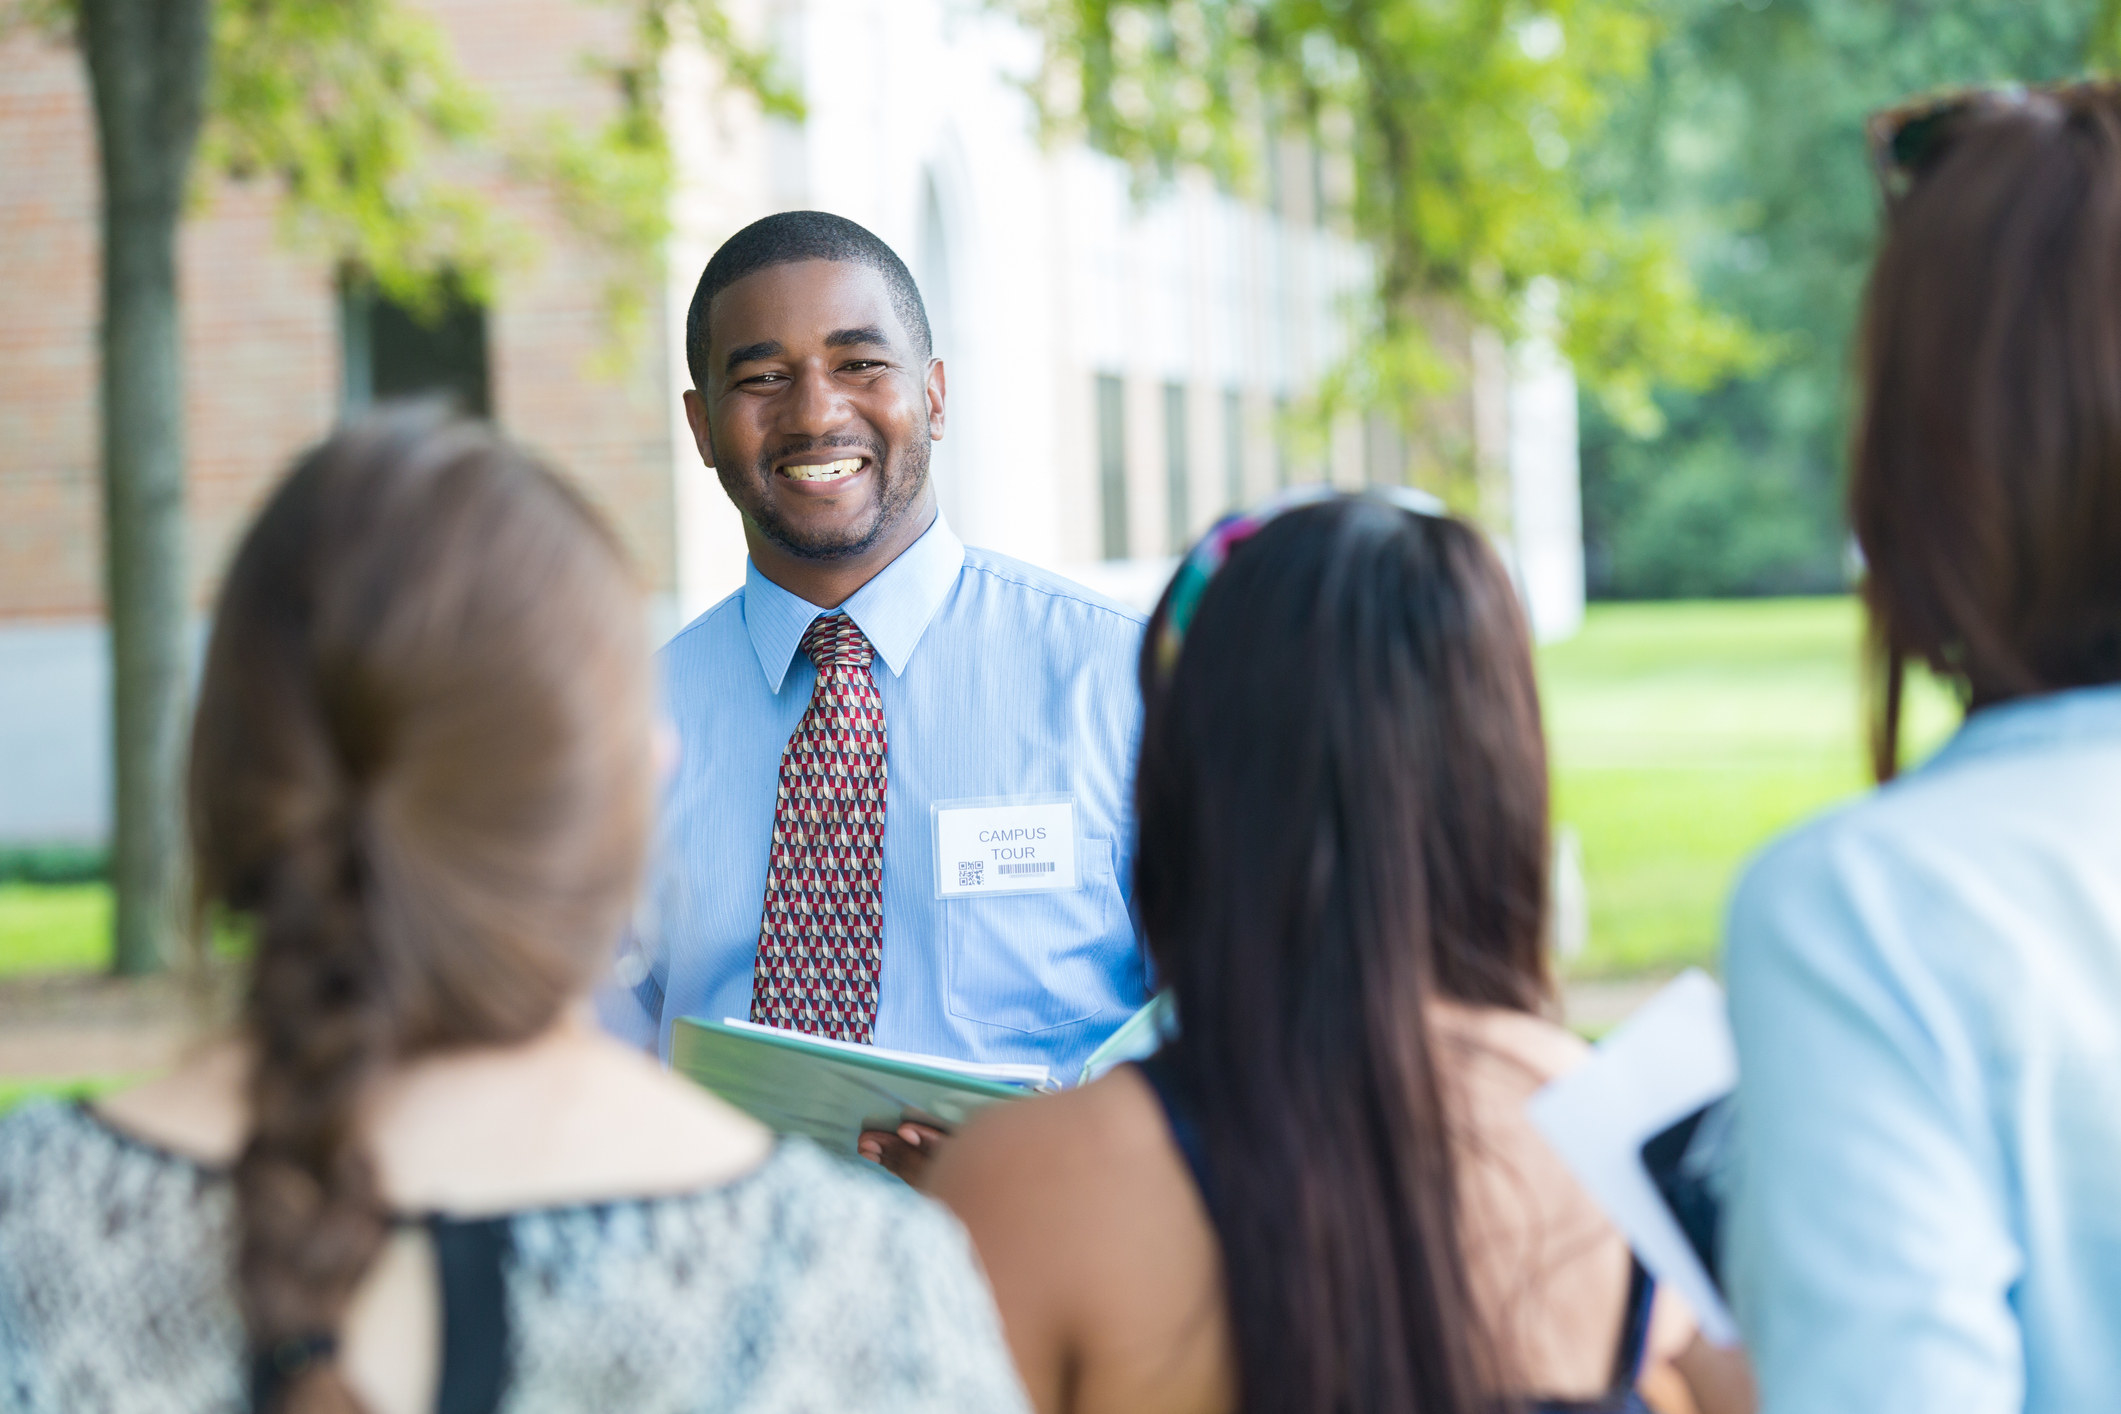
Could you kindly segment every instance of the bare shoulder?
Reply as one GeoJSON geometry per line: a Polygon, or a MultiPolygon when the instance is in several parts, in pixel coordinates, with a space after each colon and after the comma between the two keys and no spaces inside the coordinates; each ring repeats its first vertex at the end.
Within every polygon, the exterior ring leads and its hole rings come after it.
{"type": "Polygon", "coordinates": [[[223,1039],[191,1052],[172,1073],[97,1099],[93,1107],[98,1116],[117,1129],[154,1146],[212,1166],[226,1167],[237,1159],[248,1131],[248,1111],[244,1091],[248,1070],[247,1049],[238,1042],[223,1039]]]}
{"type": "Polygon", "coordinates": [[[1081,1089],[991,1108],[969,1124],[940,1154],[924,1187],[963,1222],[985,1267],[1026,1382],[1040,1408],[1050,1407],[1045,1395],[1083,1343],[1084,1328],[1101,1292],[1123,1286],[1130,1259],[1124,1234],[1155,1182],[1143,1169],[1153,1168],[1156,1112],[1144,1085],[1125,1067],[1081,1089]]]}
{"type": "MultiPolygon", "coordinates": [[[[366,1137],[388,1199],[401,1208],[481,1215],[527,1207],[691,1191],[733,1178],[765,1161],[773,1140],[762,1126],[631,1050],[577,1027],[563,1026],[526,1044],[427,1057],[382,1078],[366,1109],[366,1137]]],[[[249,1049],[233,1040],[202,1049],[167,1077],[103,1098],[95,1109],[112,1126],[165,1150],[221,1167],[235,1162],[249,1133],[249,1049]]]]}
{"type": "Polygon", "coordinates": [[[765,1128],[643,1056],[593,1033],[565,1032],[514,1050],[439,1059],[414,1068],[378,1098],[372,1141],[387,1190],[400,1204],[475,1216],[520,1207],[686,1192],[728,1180],[762,1163],[773,1143],[765,1128]]]}
{"type": "Polygon", "coordinates": [[[941,1155],[928,1185],[930,1192],[955,1208],[973,1211],[1004,1201],[1010,1209],[1033,1210],[1071,1209],[1085,1200],[1098,1207],[1115,1186],[1129,1187],[1138,1164],[1155,1162],[1166,1139],[1161,1114],[1152,1093],[1132,1067],[1121,1067],[1084,1088],[989,1109],[969,1125],[941,1155]]]}
{"type": "Polygon", "coordinates": [[[1018,1366],[1036,1408],[1084,1411],[1226,1408],[1219,1249],[1201,1198],[1170,1135],[1159,1102],[1137,1069],[1123,1066],[1085,1088],[987,1111],[941,1154],[927,1187],[963,1221],[987,1270],[1018,1366]]]}
{"type": "Polygon", "coordinates": [[[1079,1090],[989,1110],[941,1154],[927,1187],[964,1221],[999,1287],[1008,1285],[1019,1270],[1038,1284],[1041,1303],[1069,1304],[1071,1290],[1095,1294],[1133,1275],[1147,1253],[1212,1252],[1214,1242],[1202,1201],[1169,1135],[1156,1096],[1133,1067],[1124,1067],[1079,1090]]]}

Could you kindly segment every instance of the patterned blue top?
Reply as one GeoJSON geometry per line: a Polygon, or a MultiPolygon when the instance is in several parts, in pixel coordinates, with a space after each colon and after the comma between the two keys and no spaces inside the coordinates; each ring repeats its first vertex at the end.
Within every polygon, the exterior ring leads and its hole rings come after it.
{"type": "MultiPolygon", "coordinates": [[[[941,520],[842,606],[872,642],[888,737],[882,960],[876,1045],[973,1060],[1047,1063],[1070,1076],[1100,1041],[1147,1000],[1143,960],[1130,918],[1132,768],[1141,718],[1135,670],[1143,617],[1070,582],[1004,556],[965,547],[941,520]],[[1076,798],[1082,883],[1075,891],[937,899],[932,808],[935,802],[1064,793],[1076,798]]],[[[749,567],[744,587],[683,629],[662,652],[669,712],[681,742],[681,760],[665,798],[662,847],[641,919],[599,1008],[609,1029],[641,1044],[655,1038],[666,1058],[675,1019],[747,1017],[782,754],[810,699],[816,671],[797,646],[820,611],[749,567]]]]}
{"type": "Polygon", "coordinates": [[[1776,844],[1749,872],[1730,911],[1727,975],[1741,1066],[1738,1162],[1726,1257],[1734,1304],[1758,1370],[1765,1414],[2068,1411],[2110,1407],[2121,1394],[2121,686],[2059,693],[1982,710],[1922,769],[1776,844]]]}
{"type": "MultiPolygon", "coordinates": [[[[569,1414],[590,1409],[702,1414],[801,1414],[854,1408],[888,1414],[1026,1414],[994,1306],[965,1233],[939,1206],[797,1140],[785,1140],[752,1172],[687,1193],[528,1209],[478,1220],[428,1220],[439,1258],[442,1332],[439,1409],[516,1414],[569,1414]],[[490,1267],[483,1281],[452,1280],[449,1236],[479,1236],[490,1267]]],[[[228,1174],[119,1133],[78,1107],[34,1100],[0,1121],[0,1409],[16,1414],[236,1414],[251,1407],[245,1334],[233,1284],[235,1206],[228,1174]]]]}

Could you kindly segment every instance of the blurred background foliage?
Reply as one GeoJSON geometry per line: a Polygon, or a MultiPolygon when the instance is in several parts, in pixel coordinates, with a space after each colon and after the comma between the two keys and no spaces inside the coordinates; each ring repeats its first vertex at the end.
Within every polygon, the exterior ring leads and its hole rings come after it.
{"type": "Polygon", "coordinates": [[[582,56],[582,62],[606,79],[617,103],[604,119],[586,125],[577,114],[544,113],[505,121],[492,99],[465,78],[436,19],[403,0],[214,0],[214,42],[199,176],[278,180],[285,194],[283,220],[294,243],[326,253],[349,273],[414,311],[439,315],[453,295],[490,303],[495,272],[527,257],[527,235],[497,211],[489,184],[496,166],[549,191],[558,212],[608,258],[604,295],[614,351],[628,345],[658,284],[674,177],[663,120],[662,64],[673,39],[689,35],[717,61],[733,87],[753,95],[770,114],[800,118],[802,104],[765,51],[739,35],[720,0],[593,0],[622,16],[624,39],[614,51],[582,56]]]}
{"type": "Polygon", "coordinates": [[[1324,156],[1312,179],[1336,214],[1377,251],[1379,293],[1363,350],[1328,387],[1328,399],[1396,410],[1419,436],[1431,396],[1459,375],[1434,333],[1462,315],[1508,334],[1554,333],[1582,380],[1585,514],[1591,593],[1601,598],[1691,598],[1840,592],[1855,574],[1841,507],[1852,338],[1878,211],[1862,131],[1866,114],[1914,93],[1973,83],[2051,81],[2111,67],[2121,52],[2121,0],[991,0],[1023,17],[1045,40],[1045,66],[1033,87],[1047,122],[1126,160],[1148,186],[1191,164],[1256,197],[1275,188],[1282,145],[1296,137],[1324,156]]]}
{"type": "Polygon", "coordinates": [[[1663,383],[1651,393],[1659,414],[1653,436],[1623,425],[1593,398],[1583,404],[1584,513],[1591,592],[1601,598],[1661,598],[1781,594],[1840,590],[1854,575],[1842,508],[1853,338],[1879,210],[1862,133],[1865,114],[1914,93],[1961,84],[2060,80],[2109,65],[2120,6],[2095,0],[1653,0],[1663,19],[1640,80],[1620,94],[1597,141],[1582,151],[1582,179],[1593,194],[1676,233],[1693,279],[1707,301],[1757,331],[1774,349],[1769,362],[1705,388],[1663,383]]]}
{"type": "Polygon", "coordinates": [[[1427,429],[1430,397],[1463,385],[1465,323],[1555,337],[1616,424],[1651,431],[1658,419],[1652,388],[1705,389],[1760,362],[1766,348],[1742,323],[1700,298],[1674,231],[1654,202],[1626,202],[1617,184],[1587,185],[1582,155],[1604,129],[1615,104],[1641,84],[1667,28],[1654,6],[1641,0],[999,0],[1043,37],[1045,65],[1033,88],[1046,124],[1129,162],[1143,188],[1167,181],[1183,166],[1206,169],[1228,188],[1300,212],[1313,208],[1372,248],[1377,296],[1357,309],[1359,352],[1326,384],[1325,404],[1394,412],[1418,439],[1427,429]],[[1288,201],[1292,181],[1310,189],[1288,201]]]}
{"type": "MultiPolygon", "coordinates": [[[[633,335],[659,282],[674,176],[663,120],[662,64],[673,42],[689,38],[710,54],[732,89],[750,95],[768,115],[800,119],[802,101],[769,51],[740,32],[723,0],[583,0],[619,16],[619,43],[580,61],[606,80],[616,102],[600,121],[559,112],[507,115],[463,73],[440,22],[411,0],[209,0],[212,32],[203,132],[192,174],[193,205],[210,202],[216,181],[273,182],[282,194],[281,224],[291,246],[321,253],[347,274],[419,313],[438,316],[456,296],[489,303],[496,273],[532,257],[533,241],[493,202],[495,178],[511,175],[547,192],[559,214],[610,260],[605,297],[615,347],[633,335]]],[[[0,38],[25,29],[64,43],[78,31],[78,0],[0,0],[0,38]]]]}

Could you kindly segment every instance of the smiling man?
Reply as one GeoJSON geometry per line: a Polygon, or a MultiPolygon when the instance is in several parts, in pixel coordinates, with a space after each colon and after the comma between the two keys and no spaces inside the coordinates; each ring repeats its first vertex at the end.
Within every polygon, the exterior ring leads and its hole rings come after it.
{"type": "MultiPolygon", "coordinates": [[[[663,652],[669,707],[681,743],[648,912],[623,967],[637,982],[605,1000],[607,1022],[667,1049],[676,1017],[739,1017],[857,1042],[968,1059],[1045,1062],[1066,1075],[1144,1000],[1144,969],[1129,917],[1132,757],[1140,710],[1133,673],[1143,618],[1072,583],[1005,557],[963,546],[936,511],[929,446],[944,435],[946,382],[916,285],[898,256],[864,227],[824,212],[785,212],[740,230],[709,261],[688,313],[686,413],[700,453],[742,515],[749,558],[745,586],[685,628],[663,652]]],[[[919,1164],[902,1139],[875,1135],[863,1147],[902,1173],[919,1164]]]]}

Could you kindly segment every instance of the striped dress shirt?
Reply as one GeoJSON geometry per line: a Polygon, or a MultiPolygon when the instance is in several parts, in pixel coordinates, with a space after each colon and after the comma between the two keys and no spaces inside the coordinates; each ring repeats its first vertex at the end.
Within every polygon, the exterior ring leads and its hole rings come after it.
{"type": "MultiPolygon", "coordinates": [[[[1135,669],[1143,616],[1063,579],[1001,555],[964,547],[940,517],[922,537],[840,607],[870,639],[888,739],[888,791],[884,843],[882,964],[874,1042],[880,1046],[976,1060],[1047,1063],[1066,1076],[1146,999],[1145,964],[1130,916],[1132,768],[1141,720],[1135,669]],[[1080,885],[1071,891],[938,899],[933,806],[939,802],[1071,794],[1077,814],[1080,885]]],[[[658,850],[640,913],[599,1007],[607,1028],[668,1055],[672,1023],[684,1015],[714,1020],[748,1015],[781,757],[809,701],[817,673],[798,643],[821,610],[769,581],[751,565],[743,587],[682,630],[661,653],[668,714],[681,742],[680,760],[666,789],[658,850]]]]}

